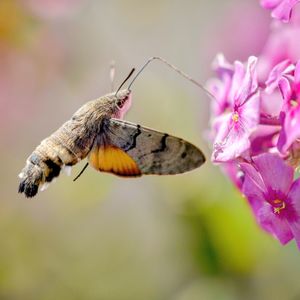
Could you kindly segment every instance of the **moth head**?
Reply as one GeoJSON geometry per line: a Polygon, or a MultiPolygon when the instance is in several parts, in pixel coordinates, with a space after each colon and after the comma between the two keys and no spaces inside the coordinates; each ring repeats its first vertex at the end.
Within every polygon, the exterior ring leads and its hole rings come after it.
{"type": "Polygon", "coordinates": [[[113,115],[113,117],[119,118],[121,119],[129,109],[131,105],[131,91],[126,89],[118,91],[114,98],[114,103],[115,111],[113,115]]]}

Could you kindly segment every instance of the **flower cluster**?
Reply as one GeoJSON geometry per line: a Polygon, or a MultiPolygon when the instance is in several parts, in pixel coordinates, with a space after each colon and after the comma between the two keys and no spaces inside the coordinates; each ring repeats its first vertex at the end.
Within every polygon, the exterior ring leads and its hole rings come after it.
{"type": "MultiPolygon", "coordinates": [[[[300,52],[296,53],[289,39],[297,38],[292,32],[298,33],[298,29],[293,26],[289,29],[285,26],[284,31],[290,30],[290,35],[286,35],[287,48],[278,47],[282,38],[282,29],[278,28],[272,34],[266,45],[264,52],[258,57],[251,56],[246,63],[237,61],[232,64],[226,61],[223,55],[218,55],[213,65],[216,74],[216,78],[211,79],[208,84],[210,92],[214,95],[211,106],[211,123],[210,138],[213,142],[212,162],[220,164],[222,169],[246,198],[250,205],[257,221],[263,229],[274,236],[284,245],[294,238],[300,250],[300,178],[297,180],[297,168],[300,164],[300,52]]],[[[273,10],[273,16],[285,21],[289,20],[292,8],[300,0],[267,0],[261,1],[262,5],[273,10]]]]}

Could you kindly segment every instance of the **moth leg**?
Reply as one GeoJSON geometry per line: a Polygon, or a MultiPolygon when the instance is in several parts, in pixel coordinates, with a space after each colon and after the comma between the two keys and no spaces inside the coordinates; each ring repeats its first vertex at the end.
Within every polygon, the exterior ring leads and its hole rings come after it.
{"type": "Polygon", "coordinates": [[[73,180],[75,182],[83,173],[86,169],[88,167],[89,163],[86,163],[84,167],[83,168],[79,173],[73,180]]]}

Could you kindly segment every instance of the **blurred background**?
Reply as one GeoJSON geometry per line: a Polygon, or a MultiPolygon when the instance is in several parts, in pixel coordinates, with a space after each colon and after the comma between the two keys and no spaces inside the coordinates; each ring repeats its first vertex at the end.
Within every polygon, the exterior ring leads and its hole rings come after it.
{"type": "Polygon", "coordinates": [[[202,91],[170,70],[159,62],[152,63],[134,84],[133,91],[133,105],[125,119],[183,137],[202,148],[208,159],[202,168],[180,176],[160,177],[153,176],[130,180],[96,172],[89,168],[75,184],[72,180],[82,168],[84,161],[73,169],[71,178],[63,175],[44,192],[31,200],[17,194],[18,174],[25,164],[26,159],[40,141],[54,131],[88,100],[96,98],[110,91],[109,67],[112,60],[116,61],[116,86],[122,81],[133,67],[140,67],[150,56],[162,56],[204,84],[211,75],[211,62],[218,52],[223,52],[231,62],[235,59],[245,60],[250,54],[258,54],[263,47],[270,25],[269,13],[259,7],[258,1],[248,0],[148,1],[126,0],[97,1],[93,0],[0,0],[0,93],[1,121],[0,240],[0,299],[102,299],[106,300],[165,299],[184,300],[209,299],[300,299],[300,256],[294,241],[284,248],[257,226],[246,202],[219,170],[209,162],[211,152],[205,137],[209,121],[209,99],[202,91]]]}

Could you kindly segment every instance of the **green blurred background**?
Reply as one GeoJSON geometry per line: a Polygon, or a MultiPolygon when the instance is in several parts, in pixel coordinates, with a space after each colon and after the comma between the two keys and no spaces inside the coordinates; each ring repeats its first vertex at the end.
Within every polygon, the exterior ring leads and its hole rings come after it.
{"type": "Polygon", "coordinates": [[[56,129],[86,101],[110,92],[109,66],[112,59],[116,61],[116,85],[124,79],[132,67],[140,67],[150,56],[162,56],[203,83],[211,76],[210,65],[216,54],[222,50],[230,61],[261,52],[269,27],[269,14],[259,7],[258,1],[250,0],[149,1],[44,0],[0,0],[0,126],[1,138],[0,277],[0,299],[101,299],[105,300],[166,299],[182,300],[209,299],[300,299],[300,256],[294,241],[284,248],[257,226],[246,202],[219,170],[209,162],[210,150],[204,134],[209,125],[209,100],[203,92],[158,62],[153,63],[136,82],[133,88],[133,106],[125,119],[183,137],[202,148],[208,159],[204,167],[187,174],[171,177],[144,177],[140,179],[126,180],[107,174],[100,174],[90,169],[74,184],[71,179],[83,168],[84,162],[73,168],[72,177],[62,175],[48,190],[29,200],[17,194],[18,174],[23,167],[27,157],[40,141],[56,129]]]}

